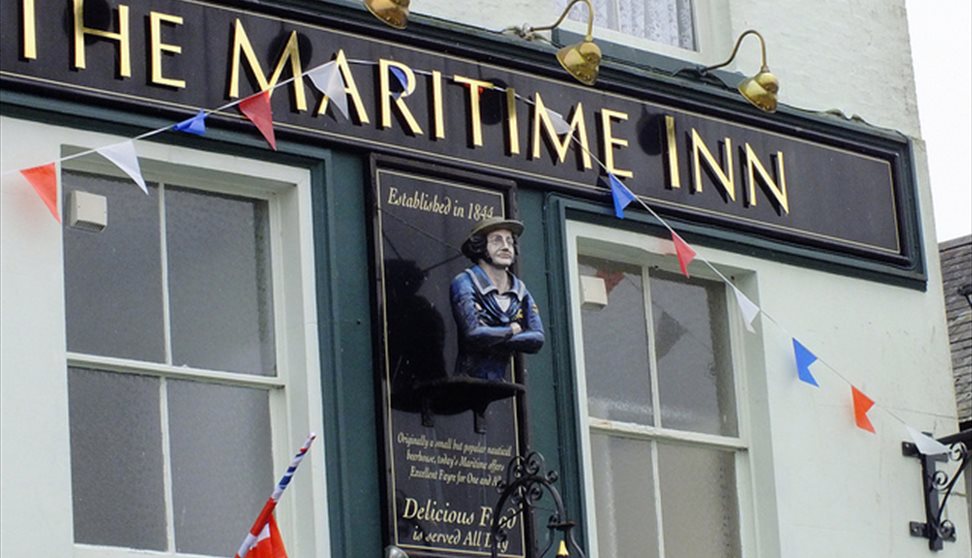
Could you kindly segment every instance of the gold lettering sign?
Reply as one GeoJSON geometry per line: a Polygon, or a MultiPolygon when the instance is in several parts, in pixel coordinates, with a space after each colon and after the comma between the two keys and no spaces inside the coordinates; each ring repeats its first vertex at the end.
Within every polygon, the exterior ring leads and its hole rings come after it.
{"type": "MultiPolygon", "coordinates": [[[[345,54],[343,49],[338,51],[334,61],[341,73],[345,86],[345,93],[350,96],[355,110],[356,117],[359,123],[364,124],[370,124],[370,118],[365,110],[364,104],[350,68],[345,54]]],[[[329,103],[328,97],[324,95],[316,111],[316,115],[324,114],[329,103]]]]}
{"type": "Polygon", "coordinates": [[[622,121],[626,121],[629,117],[627,113],[604,108],[601,111],[602,135],[603,134],[602,140],[604,152],[604,163],[607,171],[619,177],[634,177],[633,171],[616,168],[614,162],[614,147],[628,147],[628,140],[624,139],[615,138],[612,133],[612,128],[613,118],[622,121]]]}
{"type": "MultiPolygon", "coordinates": [[[[288,60],[290,61],[292,75],[299,78],[303,73],[300,58],[296,31],[292,31],[270,79],[267,80],[244,28],[240,20],[236,18],[234,27],[229,97],[234,98],[239,97],[239,81],[240,53],[244,55],[251,73],[257,81],[261,91],[274,88],[278,81],[288,60]]],[[[292,81],[295,105],[298,111],[306,111],[307,107],[304,91],[303,79],[295,79],[292,81]]]]}
{"type": "MultiPolygon", "coordinates": [[[[539,91],[519,95],[513,87],[474,77],[474,70],[458,70],[446,79],[441,69],[426,67],[421,73],[404,63],[386,59],[350,62],[343,48],[333,56],[352,106],[349,126],[371,125],[367,103],[372,103],[380,113],[377,129],[389,129],[396,117],[407,134],[422,136],[424,121],[434,141],[463,131],[446,110],[446,103],[459,103],[457,92],[461,87],[469,117],[464,124],[471,148],[480,148],[503,137],[504,149],[489,145],[510,159],[522,153],[521,133],[529,133],[529,156],[511,166],[516,167],[541,158],[542,142],[552,153],[553,166],[563,165],[573,148],[583,170],[594,169],[595,158],[588,135],[587,118],[597,118],[596,149],[604,171],[619,177],[664,184],[670,191],[682,188],[681,176],[689,177],[693,193],[702,193],[704,180],[714,185],[727,205],[739,201],[743,208],[757,207],[761,196],[770,202],[780,215],[790,215],[789,195],[783,150],[759,154],[749,142],[750,135],[743,131],[725,132],[723,138],[705,137],[707,128],[687,127],[679,136],[676,115],[659,112],[661,151],[657,177],[635,176],[646,171],[642,163],[629,162],[630,169],[619,167],[618,156],[642,130],[633,129],[630,106],[620,109],[594,106],[585,111],[584,101],[575,102],[564,119],[570,131],[557,134],[562,123],[555,121],[539,91]],[[485,122],[484,94],[489,89],[504,94],[502,122],[485,122]],[[520,130],[518,113],[533,104],[530,126],[520,130]],[[736,176],[743,176],[743,200],[736,200],[736,176]],[[421,87],[428,104],[407,100],[421,87]],[[398,92],[391,69],[404,76],[404,89],[398,92]],[[358,84],[370,87],[373,79],[378,87],[374,98],[358,84]]],[[[145,51],[134,59],[146,61],[147,84],[179,90],[187,89],[187,78],[166,70],[171,58],[184,56],[191,27],[192,18],[135,5],[143,11],[133,13],[125,3],[109,9],[114,22],[108,29],[92,28],[85,20],[85,0],[71,0],[73,23],[71,42],[74,69],[86,70],[87,56],[85,42],[94,39],[112,42],[117,51],[117,74],[124,79],[132,77],[132,45],[144,45],[145,51]],[[145,36],[132,37],[132,18],[136,18],[136,33],[144,28],[145,36]]],[[[243,24],[260,20],[229,15],[226,20],[229,47],[228,98],[239,98],[241,73],[262,90],[273,90],[288,72],[295,114],[308,110],[300,49],[301,31],[292,28],[280,33],[284,43],[276,58],[262,59],[264,45],[252,43],[243,24]]],[[[37,60],[45,19],[38,20],[36,0],[14,0],[20,7],[20,62],[37,60]]],[[[325,115],[331,100],[322,94],[313,116],[325,115]]],[[[625,160],[639,161],[643,153],[625,151],[625,160]]],[[[696,117],[677,116],[695,124],[696,117]]],[[[563,169],[555,169],[553,175],[563,175],[563,169]]]]}
{"type": "Polygon", "coordinates": [[[474,146],[483,146],[482,131],[482,124],[480,104],[480,98],[482,90],[493,89],[493,83],[458,75],[454,75],[453,80],[458,83],[468,85],[469,95],[471,123],[472,142],[474,146]]]}
{"type": "Polygon", "coordinates": [[[731,143],[731,139],[727,137],[722,141],[723,149],[724,170],[719,165],[695,128],[692,128],[692,144],[694,175],[694,192],[702,192],[700,153],[710,170],[714,173],[719,183],[731,200],[735,202],[734,170],[731,143]]]}
{"type": "Polygon", "coordinates": [[[673,116],[669,115],[664,116],[666,136],[667,169],[669,178],[669,184],[672,189],[677,189],[681,187],[679,167],[678,149],[677,147],[675,121],[673,116]]]}
{"type": "Polygon", "coordinates": [[[789,212],[784,163],[784,157],[782,152],[777,152],[774,158],[776,163],[776,174],[778,178],[778,183],[772,178],[758,159],[755,152],[747,142],[745,146],[748,183],[748,203],[752,206],[756,205],[755,187],[756,183],[754,169],[785,214],[789,212]]]}
{"type": "Polygon", "coordinates": [[[433,119],[433,136],[437,139],[445,139],[445,130],[442,82],[442,75],[441,71],[433,70],[432,75],[433,119]]]}
{"type": "Polygon", "coordinates": [[[180,25],[184,22],[182,17],[152,11],[150,15],[150,46],[151,82],[156,84],[169,86],[177,88],[184,88],[186,84],[185,80],[164,77],[162,70],[162,53],[167,52],[175,54],[181,54],[182,46],[163,43],[161,39],[161,26],[162,22],[170,23],[176,25],[180,25]]]}
{"type": "Polygon", "coordinates": [[[507,123],[507,136],[508,140],[507,149],[509,155],[516,155],[520,153],[519,131],[517,117],[517,101],[516,90],[513,88],[507,88],[506,93],[507,123]]]}
{"type": "Polygon", "coordinates": [[[548,137],[555,147],[559,162],[563,163],[573,138],[576,136],[580,145],[583,164],[586,169],[592,168],[591,158],[582,102],[578,102],[569,121],[570,131],[561,139],[558,135],[548,112],[539,93],[535,93],[535,111],[533,125],[533,144],[532,157],[535,159],[540,157],[541,132],[541,121],[548,137]]]}
{"type": "Polygon", "coordinates": [[[118,65],[119,75],[124,78],[131,77],[130,39],[129,24],[129,7],[125,5],[118,5],[118,33],[86,27],[84,21],[84,0],[73,0],[74,39],[74,68],[79,69],[86,69],[85,36],[90,35],[118,42],[118,65]]]}
{"type": "MultiPolygon", "coordinates": [[[[635,194],[688,220],[740,230],[743,242],[768,243],[816,261],[831,253],[850,254],[835,265],[899,279],[910,286],[926,279],[916,240],[915,184],[907,141],[850,123],[847,127],[799,113],[770,120],[741,101],[717,100],[718,92],[702,87],[687,100],[679,97],[681,78],[649,96],[618,81],[587,89],[554,72],[537,72],[537,66],[491,40],[478,41],[446,29],[432,40],[376,34],[339,13],[328,15],[315,8],[272,7],[273,2],[213,3],[189,0],[0,0],[3,45],[0,51],[0,78],[17,106],[50,96],[78,106],[97,106],[127,113],[126,122],[169,118],[178,122],[200,109],[213,109],[212,127],[237,130],[240,116],[231,103],[260,89],[291,88],[273,97],[274,126],[293,143],[365,153],[386,153],[521,181],[524,186],[600,202],[606,200],[605,172],[622,178],[635,194]],[[328,94],[318,91],[303,73],[331,60],[339,69],[345,88],[328,94]],[[402,89],[385,69],[415,76],[402,89]],[[347,101],[348,119],[334,113],[335,100],[347,101]],[[868,222],[848,222],[844,216],[867,211],[868,222]],[[848,211],[827,213],[838,198],[848,211]],[[451,39],[463,44],[456,48],[436,48],[451,39]],[[840,191],[850,183],[854,192],[840,191]]],[[[115,117],[100,112],[87,115],[96,120],[115,117]]]]}
{"type": "Polygon", "coordinates": [[[405,120],[411,132],[416,135],[422,135],[422,131],[417,121],[403,100],[414,92],[416,85],[416,81],[414,73],[410,67],[402,63],[384,59],[379,59],[379,80],[381,104],[381,128],[391,128],[391,102],[394,98],[395,105],[405,120]],[[406,78],[405,90],[396,96],[391,92],[390,87],[389,75],[391,66],[403,71],[406,78]]]}
{"type": "Polygon", "coordinates": [[[22,54],[25,59],[36,59],[37,55],[36,46],[36,33],[35,4],[34,0],[22,0],[21,8],[22,12],[21,31],[22,29],[22,54]]]}

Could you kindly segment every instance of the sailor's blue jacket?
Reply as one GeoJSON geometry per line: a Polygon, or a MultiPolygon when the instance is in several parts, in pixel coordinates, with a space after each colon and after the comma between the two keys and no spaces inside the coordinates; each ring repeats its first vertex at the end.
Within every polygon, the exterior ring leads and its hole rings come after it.
{"type": "Polygon", "coordinates": [[[474,265],[455,277],[451,283],[450,296],[453,313],[458,329],[459,346],[455,374],[497,381],[503,381],[513,352],[536,353],[544,343],[543,325],[537,307],[524,283],[510,273],[511,288],[507,293],[511,302],[505,311],[496,300],[501,294],[480,266],[474,265]],[[511,325],[514,321],[519,323],[522,331],[514,336],[511,325]]]}

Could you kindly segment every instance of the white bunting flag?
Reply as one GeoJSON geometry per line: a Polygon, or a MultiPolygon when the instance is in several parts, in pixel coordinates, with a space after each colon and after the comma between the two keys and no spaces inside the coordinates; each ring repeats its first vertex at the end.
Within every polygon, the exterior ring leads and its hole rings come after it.
{"type": "Polygon", "coordinates": [[[747,331],[755,334],[755,330],[752,325],[753,322],[761,310],[742,293],[739,289],[732,285],[736,299],[742,313],[747,331]]]}
{"type": "Polygon", "coordinates": [[[947,454],[950,450],[946,446],[927,435],[911,427],[906,425],[907,431],[914,442],[919,452],[924,455],[934,455],[947,454]]]}
{"type": "Polygon", "coordinates": [[[567,134],[571,132],[571,127],[562,115],[555,111],[547,109],[552,124],[556,133],[559,135],[567,134]]]}
{"type": "Polygon", "coordinates": [[[335,61],[331,61],[314,69],[307,73],[313,83],[318,90],[325,95],[337,110],[342,114],[345,119],[349,118],[349,114],[348,103],[345,86],[341,75],[340,70],[335,61]]]}
{"type": "Polygon", "coordinates": [[[141,173],[139,164],[133,141],[129,140],[121,143],[97,149],[96,151],[112,162],[133,179],[146,195],[148,195],[147,187],[141,173]]]}

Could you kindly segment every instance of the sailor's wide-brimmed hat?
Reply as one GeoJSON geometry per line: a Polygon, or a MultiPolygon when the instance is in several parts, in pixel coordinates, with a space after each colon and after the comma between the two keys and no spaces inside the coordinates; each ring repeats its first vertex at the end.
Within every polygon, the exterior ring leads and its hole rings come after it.
{"type": "Polygon", "coordinates": [[[467,240],[478,234],[487,234],[495,230],[502,229],[510,230],[514,236],[520,236],[524,229],[523,223],[517,220],[508,219],[501,217],[490,217],[477,222],[472,228],[467,236],[467,240]]]}

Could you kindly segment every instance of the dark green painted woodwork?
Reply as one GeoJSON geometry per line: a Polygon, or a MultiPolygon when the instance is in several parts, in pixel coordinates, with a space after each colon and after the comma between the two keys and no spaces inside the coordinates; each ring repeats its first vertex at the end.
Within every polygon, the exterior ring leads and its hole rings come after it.
{"type": "Polygon", "coordinates": [[[382,545],[381,493],[378,451],[379,446],[372,346],[372,322],[369,259],[365,214],[364,167],[361,158],[353,155],[330,153],[323,166],[327,167],[320,180],[315,174],[313,194],[318,307],[322,376],[325,443],[328,483],[328,509],[333,556],[364,557],[380,556],[382,545]]]}

